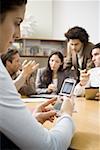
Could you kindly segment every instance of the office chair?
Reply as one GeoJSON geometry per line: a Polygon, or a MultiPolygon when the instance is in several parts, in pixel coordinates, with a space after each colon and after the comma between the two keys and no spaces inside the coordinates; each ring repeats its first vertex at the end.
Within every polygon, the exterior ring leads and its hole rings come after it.
{"type": "Polygon", "coordinates": [[[0,150],[22,150],[15,144],[7,137],[1,132],[0,133],[0,150]]]}

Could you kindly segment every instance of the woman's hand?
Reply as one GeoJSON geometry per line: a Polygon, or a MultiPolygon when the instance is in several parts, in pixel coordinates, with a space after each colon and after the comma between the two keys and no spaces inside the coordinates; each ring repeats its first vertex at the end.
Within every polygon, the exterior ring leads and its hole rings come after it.
{"type": "Polygon", "coordinates": [[[34,113],[37,120],[42,124],[47,120],[50,120],[48,121],[53,122],[54,118],[56,115],[56,111],[54,110],[50,107],[48,107],[51,103],[53,105],[57,99],[58,98],[53,98],[43,103],[38,106],[34,113]]]}
{"type": "Polygon", "coordinates": [[[48,92],[53,92],[57,91],[57,87],[53,84],[49,84],[48,87],[48,92]]]}
{"type": "Polygon", "coordinates": [[[74,100],[68,97],[64,96],[63,99],[63,101],[60,112],[61,112],[62,115],[67,113],[68,114],[71,116],[72,116],[72,114],[74,107],[74,100]]]}

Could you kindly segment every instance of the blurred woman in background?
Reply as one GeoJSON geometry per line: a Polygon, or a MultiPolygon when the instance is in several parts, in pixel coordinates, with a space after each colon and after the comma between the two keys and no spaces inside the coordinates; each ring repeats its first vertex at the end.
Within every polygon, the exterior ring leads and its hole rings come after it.
{"type": "Polygon", "coordinates": [[[67,78],[69,76],[68,72],[66,73],[67,72],[63,70],[63,64],[64,58],[62,53],[58,51],[52,53],[51,54],[48,59],[47,67],[42,68],[38,69],[36,80],[36,90],[37,94],[47,93],[48,94],[57,94],[59,93],[63,82],[65,78],[67,78]]]}

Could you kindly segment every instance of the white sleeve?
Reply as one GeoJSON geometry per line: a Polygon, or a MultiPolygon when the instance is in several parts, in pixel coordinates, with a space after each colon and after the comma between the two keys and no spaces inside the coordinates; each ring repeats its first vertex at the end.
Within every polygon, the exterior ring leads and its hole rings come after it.
{"type": "Polygon", "coordinates": [[[85,86],[82,86],[78,83],[75,87],[74,91],[74,95],[77,96],[84,96],[85,94],[85,86]]]}
{"type": "Polygon", "coordinates": [[[26,108],[24,104],[20,99],[19,95],[8,73],[1,63],[0,61],[0,126],[1,132],[2,132],[8,137],[19,147],[23,150],[46,150],[44,149],[51,150],[65,150],[69,147],[72,137],[74,133],[74,124],[72,120],[69,116],[63,116],[60,118],[58,120],[55,126],[50,130],[48,130],[45,128],[39,123],[37,121],[32,115],[30,111],[26,108]]]}
{"type": "Polygon", "coordinates": [[[75,97],[76,96],[84,96],[85,94],[85,89],[86,87],[90,87],[91,83],[90,77],[88,81],[87,81],[86,85],[82,86],[81,86],[79,82],[75,87],[74,92],[75,97]]]}

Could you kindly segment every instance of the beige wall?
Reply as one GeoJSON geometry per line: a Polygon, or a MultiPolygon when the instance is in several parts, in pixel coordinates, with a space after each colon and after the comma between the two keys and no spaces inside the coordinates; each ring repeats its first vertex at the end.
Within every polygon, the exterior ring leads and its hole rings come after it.
{"type": "Polygon", "coordinates": [[[34,33],[33,37],[44,38],[64,39],[64,33],[71,27],[76,25],[84,27],[86,29],[90,36],[90,40],[95,43],[99,42],[100,40],[100,0],[58,0],[28,0],[27,11],[26,15],[33,15],[34,17],[35,22],[34,29],[34,33]]]}
{"type": "Polygon", "coordinates": [[[39,68],[44,67],[48,64],[47,63],[48,58],[46,57],[21,57],[21,59],[22,63],[25,59],[30,60],[35,60],[37,64],[38,62],[39,64],[39,68]]]}

